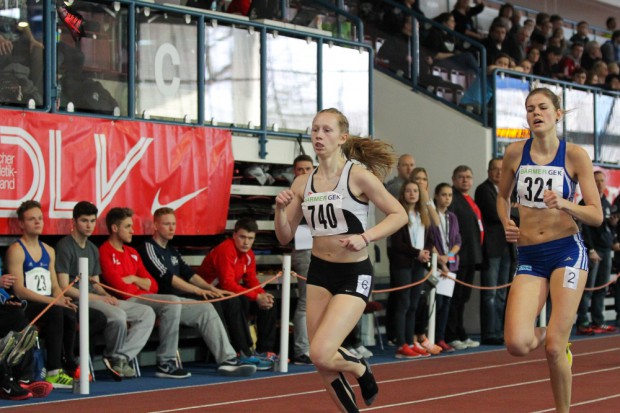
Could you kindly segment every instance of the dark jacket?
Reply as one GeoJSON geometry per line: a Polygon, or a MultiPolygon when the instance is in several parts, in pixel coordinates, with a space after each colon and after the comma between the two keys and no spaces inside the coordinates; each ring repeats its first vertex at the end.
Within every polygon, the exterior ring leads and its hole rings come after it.
{"type": "Polygon", "coordinates": [[[482,263],[483,258],[481,242],[481,234],[477,216],[470,206],[468,202],[462,194],[457,189],[453,187],[453,202],[448,209],[457,216],[459,224],[461,238],[462,240],[461,249],[459,253],[460,261],[460,267],[477,265],[482,263]]]}
{"type": "MultiPolygon", "coordinates": [[[[406,225],[390,236],[390,247],[388,247],[388,256],[390,263],[390,268],[394,269],[403,268],[411,268],[416,260],[421,250],[414,248],[411,244],[411,239],[408,225],[406,225]]],[[[432,250],[433,242],[431,231],[427,229],[425,232],[425,242],[424,249],[428,250],[432,250]]]]}
{"type": "Polygon", "coordinates": [[[496,200],[497,202],[497,192],[492,182],[487,179],[475,189],[475,201],[481,211],[485,234],[483,247],[485,253],[485,257],[489,258],[500,257],[508,246],[503,225],[497,213],[496,200]]]}

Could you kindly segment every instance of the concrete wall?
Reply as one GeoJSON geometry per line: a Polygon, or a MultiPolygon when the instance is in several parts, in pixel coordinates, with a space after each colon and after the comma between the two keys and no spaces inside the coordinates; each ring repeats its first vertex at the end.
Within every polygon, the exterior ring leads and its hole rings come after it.
{"type": "MultiPolygon", "coordinates": [[[[375,70],[374,95],[375,136],[391,143],[398,154],[409,153],[415,157],[417,166],[422,166],[428,170],[431,193],[439,182],[451,182],[452,171],[457,165],[466,164],[472,168],[474,175],[474,188],[486,179],[486,167],[492,153],[492,131],[482,126],[470,118],[421,94],[413,92],[401,83],[375,70]]],[[[478,310],[479,295],[475,292],[467,308],[466,319],[470,321],[467,330],[475,334],[479,331],[478,310]]],[[[378,242],[381,253],[381,261],[375,267],[378,277],[387,277],[389,273],[385,242],[378,242]]],[[[480,283],[477,276],[476,283],[480,283]]],[[[381,218],[378,212],[377,219],[381,218]]]]}

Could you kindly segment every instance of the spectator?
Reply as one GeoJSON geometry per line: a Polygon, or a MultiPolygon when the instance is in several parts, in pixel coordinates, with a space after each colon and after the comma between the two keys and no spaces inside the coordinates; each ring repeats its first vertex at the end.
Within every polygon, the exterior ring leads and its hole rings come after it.
{"type": "Polygon", "coordinates": [[[620,74],[620,64],[616,62],[612,62],[607,64],[609,74],[620,74]]]}
{"type": "Polygon", "coordinates": [[[464,106],[472,106],[475,112],[480,112],[483,104],[489,104],[494,94],[492,78],[493,74],[492,74],[495,69],[508,69],[510,64],[510,58],[507,54],[503,53],[496,56],[496,60],[491,64],[487,66],[487,87],[485,99],[482,98],[481,85],[481,81],[478,77],[467,90],[461,99],[460,104],[464,106]]]}
{"type": "Polygon", "coordinates": [[[389,192],[396,198],[398,198],[402,185],[407,181],[408,181],[411,173],[415,167],[416,164],[413,156],[409,154],[404,154],[399,157],[397,165],[397,175],[388,182],[386,183],[386,187],[389,192]]]}
{"type": "Polygon", "coordinates": [[[620,75],[616,74],[608,74],[606,78],[605,79],[605,87],[607,90],[614,91],[620,91],[620,75]]]}
{"type": "Polygon", "coordinates": [[[243,293],[240,297],[243,309],[245,314],[251,313],[257,316],[257,336],[256,350],[259,356],[269,357],[269,353],[274,353],[276,342],[276,326],[278,313],[276,309],[274,296],[266,291],[261,287],[257,277],[255,256],[252,248],[258,227],[255,221],[250,218],[242,218],[236,222],[232,238],[227,239],[214,248],[204,259],[198,271],[199,275],[207,282],[211,283],[221,289],[234,293],[243,293]]]}
{"type": "MultiPolygon", "coordinates": [[[[429,53],[436,65],[448,69],[456,69],[464,72],[473,73],[478,73],[480,68],[478,63],[472,54],[459,48],[458,43],[451,34],[444,30],[433,26],[430,30],[428,35],[423,43],[424,47],[429,53]]],[[[441,14],[434,19],[436,22],[441,24],[452,32],[455,28],[455,20],[453,14],[445,12],[441,14]]]]}
{"type": "Polygon", "coordinates": [[[555,15],[551,15],[550,20],[552,27],[554,34],[556,30],[563,30],[564,28],[564,20],[560,15],[554,14],[555,15]]]}
{"type": "MultiPolygon", "coordinates": [[[[611,16],[607,18],[606,23],[606,27],[609,32],[612,33],[617,30],[617,21],[615,17],[611,16]]],[[[611,34],[605,34],[605,37],[611,38],[611,34]]]]}
{"type": "Polygon", "coordinates": [[[522,11],[518,9],[514,9],[512,15],[510,19],[511,23],[511,28],[509,32],[509,35],[514,37],[516,34],[523,26],[521,22],[523,15],[522,11]]]}
{"type": "Polygon", "coordinates": [[[535,21],[533,19],[529,18],[523,22],[523,27],[527,28],[530,33],[533,33],[535,29],[536,25],[535,21]]]}
{"type": "Polygon", "coordinates": [[[569,39],[570,43],[580,42],[585,45],[591,41],[588,36],[589,32],[589,25],[587,21],[580,21],[577,26],[577,32],[569,39]]]}
{"type": "Polygon", "coordinates": [[[503,47],[504,42],[508,29],[507,20],[502,18],[496,18],[493,22],[490,28],[488,37],[482,40],[482,44],[485,46],[487,53],[487,62],[495,62],[500,54],[505,54],[503,47]]]}
{"type": "MultiPolygon", "coordinates": [[[[453,202],[448,209],[457,216],[462,243],[459,254],[460,260],[457,279],[467,283],[473,283],[476,267],[482,263],[482,244],[484,240],[484,232],[481,213],[479,208],[469,194],[473,181],[473,174],[471,168],[465,165],[456,167],[452,175],[453,187],[453,202]]],[[[466,332],[463,319],[465,306],[471,296],[471,288],[456,283],[452,299],[446,331],[446,341],[453,347],[458,350],[470,347],[478,347],[480,343],[471,339],[466,332]]]]}
{"type": "MultiPolygon", "coordinates": [[[[306,365],[312,364],[309,354],[309,343],[306,322],[306,280],[297,277],[298,298],[293,318],[294,330],[294,351],[293,364],[306,365]]],[[[311,256],[312,238],[309,227],[305,221],[298,226],[294,239],[295,247],[291,254],[291,268],[298,274],[304,277],[307,277],[311,256]]],[[[293,170],[295,177],[302,175],[311,173],[314,168],[313,162],[310,156],[303,154],[295,158],[293,165],[293,170]]]]}
{"type": "Polygon", "coordinates": [[[581,60],[583,54],[584,48],[583,44],[578,42],[576,43],[572,43],[569,52],[566,56],[562,57],[559,63],[559,70],[561,71],[561,75],[563,79],[569,80],[573,78],[573,74],[576,69],[580,68],[581,60]]]}
{"type": "Polygon", "coordinates": [[[503,49],[515,62],[521,62],[526,59],[527,53],[527,47],[529,42],[530,36],[530,32],[525,27],[521,27],[514,33],[509,33],[506,38],[503,49]]]}
{"type": "Polygon", "coordinates": [[[560,55],[562,56],[566,53],[567,49],[567,42],[564,36],[564,32],[562,28],[554,29],[552,37],[548,41],[548,45],[558,48],[560,51],[560,55]]]}
{"type": "Polygon", "coordinates": [[[532,73],[532,64],[529,60],[525,59],[518,64],[515,68],[516,71],[522,71],[523,73],[530,74],[532,73]]]}
{"type": "MultiPolygon", "coordinates": [[[[399,34],[399,28],[405,24],[405,20],[410,20],[409,15],[404,12],[401,8],[392,6],[385,4],[384,9],[383,16],[381,20],[380,29],[387,34],[399,34]]],[[[396,0],[396,3],[400,4],[405,7],[418,14],[424,17],[424,14],[421,10],[417,0],[396,0]]]]}
{"type": "MultiPolygon", "coordinates": [[[[135,376],[136,372],[129,364],[138,354],[144,346],[149,338],[155,322],[155,314],[150,307],[140,304],[122,300],[117,300],[98,284],[101,270],[98,248],[88,239],[95,230],[98,210],[96,206],[86,201],[81,201],[76,204],[73,210],[73,229],[71,234],[61,239],[56,246],[57,258],[55,266],[61,288],[65,289],[79,274],[79,258],[88,258],[88,269],[89,285],[88,304],[90,312],[101,312],[104,317],[103,328],[105,343],[103,363],[115,380],[120,380],[124,377],[130,378],[135,376]]],[[[66,295],[77,301],[80,297],[78,288],[76,284],[67,290],[66,295]]],[[[89,324],[92,339],[93,326],[89,324]]],[[[94,346],[94,339],[90,341],[94,346]]]]}
{"type": "Polygon", "coordinates": [[[573,71],[572,81],[580,85],[586,85],[587,75],[587,73],[585,69],[581,68],[578,68],[573,71]]]}
{"type": "Polygon", "coordinates": [[[559,63],[562,56],[559,48],[553,46],[549,46],[543,53],[537,64],[534,65],[533,69],[533,73],[536,75],[545,77],[550,78],[559,78],[560,76],[558,63],[559,63]]]}
{"type": "Polygon", "coordinates": [[[131,242],[133,235],[133,211],[128,208],[115,207],[109,210],[106,216],[106,224],[109,234],[108,240],[99,248],[100,260],[103,281],[113,288],[120,291],[119,298],[146,305],[152,308],[159,319],[159,342],[157,350],[157,364],[155,376],[163,378],[188,378],[192,374],[177,366],[176,360],[178,349],[181,309],[179,298],[173,295],[157,294],[158,290],[157,282],[146,269],[140,256],[135,249],[127,245],[131,242]]]}
{"type": "Polygon", "coordinates": [[[457,0],[452,11],[452,13],[455,19],[455,30],[460,33],[476,40],[482,40],[483,36],[476,28],[474,24],[473,17],[481,13],[484,9],[484,4],[483,0],[474,0],[475,6],[471,7],[469,5],[471,0],[457,0]]]}
{"type": "MultiPolygon", "coordinates": [[[[436,186],[434,198],[435,204],[439,219],[439,225],[432,225],[430,230],[435,249],[438,255],[438,267],[444,276],[449,272],[455,273],[458,269],[459,260],[458,255],[461,245],[461,239],[459,231],[458,219],[455,214],[447,210],[452,201],[452,187],[446,183],[442,183],[436,186]]],[[[445,332],[448,319],[451,301],[451,297],[437,293],[436,298],[436,320],[435,341],[442,351],[449,352],[455,351],[455,348],[446,343],[445,338],[445,332]]]]}
{"type": "Polygon", "coordinates": [[[76,313],[77,307],[68,296],[63,296],[55,270],[55,250],[39,240],[43,227],[43,215],[40,203],[36,201],[24,201],[17,210],[18,223],[23,233],[22,237],[8,248],[6,256],[8,272],[16,277],[13,287],[16,296],[29,302],[24,312],[31,321],[50,303],[58,299],[39,320],[37,324],[44,339],[47,356],[45,365],[47,370],[46,381],[51,382],[54,388],[72,389],[73,379],[63,371],[63,360],[66,371],[75,371],[77,365],[73,357],[73,352],[77,322],[76,313]]]}
{"type": "MultiPolygon", "coordinates": [[[[509,282],[510,274],[511,256],[510,251],[511,245],[506,242],[503,226],[497,213],[496,202],[501,173],[502,163],[502,158],[492,158],[488,166],[488,178],[475,189],[475,201],[480,210],[485,234],[483,246],[483,264],[481,274],[481,287],[495,287],[504,285],[509,282]]],[[[485,289],[480,292],[480,305],[481,339],[482,344],[491,345],[503,345],[503,324],[507,293],[507,287],[497,289],[485,289]]]]}
{"type": "Polygon", "coordinates": [[[609,73],[608,68],[606,63],[602,61],[596,61],[593,65],[591,71],[597,76],[598,82],[598,86],[600,87],[604,87],[606,78],[609,73]]]}
{"type": "Polygon", "coordinates": [[[602,55],[599,43],[595,41],[585,43],[584,49],[584,53],[581,60],[581,67],[587,70],[591,70],[595,62],[602,60],[602,55]]]}
{"type": "MultiPolygon", "coordinates": [[[[428,206],[420,202],[420,189],[418,184],[414,182],[406,182],[401,188],[399,200],[409,215],[408,223],[390,237],[390,246],[388,250],[388,255],[390,263],[390,273],[396,278],[391,278],[391,288],[401,287],[422,280],[427,266],[430,260],[430,246],[427,229],[431,222],[428,213],[428,206]]],[[[418,285],[394,292],[394,325],[397,345],[396,358],[412,358],[431,355],[414,339],[416,312],[421,295],[422,285],[418,285]]]]}
{"type": "Polygon", "coordinates": [[[600,87],[599,79],[597,74],[593,71],[591,70],[586,72],[586,85],[594,87],[600,87]]]}
{"type": "MultiPolygon", "coordinates": [[[[612,249],[614,242],[614,230],[618,224],[618,215],[611,215],[611,205],[605,194],[607,188],[605,175],[603,171],[594,171],[594,178],[601,202],[604,219],[600,226],[582,225],[583,241],[588,250],[589,266],[590,271],[587,280],[586,288],[600,287],[608,282],[611,271],[612,249]]],[[[619,328],[605,324],[604,311],[605,307],[604,303],[607,287],[591,291],[584,291],[579,306],[577,318],[577,333],[583,335],[590,335],[600,333],[616,333],[619,328]],[[588,321],[588,309],[591,314],[591,325],[588,321]]],[[[586,205],[582,199],[579,205],[586,205]]]]}
{"type": "Polygon", "coordinates": [[[156,210],[153,215],[154,232],[153,237],[146,240],[139,250],[140,255],[149,273],[153,275],[157,283],[159,293],[180,296],[178,301],[189,304],[181,305],[180,324],[198,330],[218,365],[217,372],[226,376],[250,376],[256,372],[256,367],[252,364],[242,364],[231,345],[226,331],[217,311],[211,303],[197,304],[195,300],[186,297],[205,299],[222,297],[231,295],[231,293],[221,290],[206,282],[190,268],[181,255],[170,243],[176,232],[176,217],[173,209],[164,207],[156,210]]]}
{"type": "Polygon", "coordinates": [[[550,17],[548,13],[541,12],[536,15],[536,19],[535,28],[533,29],[532,36],[539,36],[547,40],[551,37],[552,33],[552,25],[550,21],[550,17]]]}
{"type": "Polygon", "coordinates": [[[367,360],[371,358],[374,354],[368,349],[363,345],[361,337],[361,321],[358,322],[349,334],[344,340],[342,344],[342,347],[346,348],[352,355],[360,359],[363,358],[367,360]]]}
{"type": "Polygon", "coordinates": [[[528,50],[527,54],[527,58],[530,62],[532,65],[532,67],[536,65],[536,64],[540,59],[540,53],[541,55],[540,49],[532,47],[528,50]]]}
{"type": "Polygon", "coordinates": [[[528,50],[534,49],[538,49],[539,50],[541,54],[547,48],[548,40],[547,38],[543,36],[540,32],[533,32],[531,36],[530,35],[529,48],[528,50]]]}
{"type": "Polygon", "coordinates": [[[603,61],[607,63],[620,62],[620,30],[615,30],[612,34],[611,39],[606,41],[601,47],[601,52],[603,61]]]}

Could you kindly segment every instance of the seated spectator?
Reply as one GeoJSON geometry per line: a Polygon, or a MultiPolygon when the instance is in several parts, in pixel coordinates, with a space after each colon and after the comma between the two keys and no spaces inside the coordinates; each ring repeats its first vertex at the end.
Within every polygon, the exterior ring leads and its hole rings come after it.
{"type": "Polygon", "coordinates": [[[181,308],[178,297],[173,295],[157,294],[158,290],[157,282],[146,269],[138,252],[127,244],[131,242],[133,235],[133,211],[128,208],[115,207],[109,210],[106,216],[106,225],[110,235],[108,239],[99,249],[102,280],[108,285],[123,293],[117,293],[118,298],[145,305],[152,308],[159,319],[159,342],[157,350],[157,366],[155,376],[163,378],[174,378],[178,379],[190,377],[191,373],[177,366],[176,360],[178,349],[181,308]],[[151,301],[147,299],[154,299],[158,301],[151,301]],[[147,298],[142,301],[140,297],[147,298]],[[170,303],[163,303],[159,301],[164,301],[170,303]]]}
{"type": "Polygon", "coordinates": [[[609,73],[608,68],[606,63],[602,61],[596,61],[593,65],[591,71],[597,76],[598,80],[599,86],[602,87],[605,85],[605,80],[607,76],[609,73]]]}
{"type": "Polygon", "coordinates": [[[564,30],[561,28],[554,30],[552,36],[548,41],[548,45],[558,48],[560,51],[561,55],[564,55],[567,50],[567,42],[564,36],[564,30]]]}
{"type": "Polygon", "coordinates": [[[578,42],[576,43],[572,43],[570,49],[569,54],[562,57],[559,63],[559,69],[561,72],[561,77],[566,80],[569,80],[573,78],[573,74],[575,70],[581,67],[581,59],[583,54],[584,48],[583,44],[578,42]]]}
{"type": "Polygon", "coordinates": [[[569,40],[570,43],[580,42],[585,45],[590,41],[588,36],[589,32],[589,25],[587,21],[580,21],[577,26],[577,31],[569,40]]]}
{"type": "Polygon", "coordinates": [[[587,80],[587,71],[582,68],[578,68],[573,71],[572,80],[574,82],[580,85],[585,85],[587,80]]]}
{"type": "Polygon", "coordinates": [[[476,40],[482,40],[484,36],[475,28],[473,17],[481,13],[485,8],[483,0],[474,0],[475,6],[470,7],[470,0],[457,0],[452,11],[452,13],[455,19],[455,30],[460,33],[476,40]]]}
{"type": "Polygon", "coordinates": [[[186,302],[192,305],[181,305],[181,324],[198,330],[206,344],[209,351],[213,354],[218,365],[218,373],[228,376],[250,376],[256,372],[256,367],[252,364],[242,364],[231,345],[226,331],[218,313],[211,303],[196,304],[195,299],[190,299],[186,297],[205,299],[222,297],[231,295],[231,293],[217,288],[205,281],[190,268],[181,255],[169,242],[173,239],[176,229],[176,217],[174,211],[170,208],[159,208],[154,212],[153,219],[155,231],[152,238],[146,240],[139,250],[141,256],[148,271],[152,274],[157,282],[159,293],[178,295],[181,302],[186,302]]]}
{"type": "Polygon", "coordinates": [[[197,272],[206,282],[211,283],[223,290],[235,293],[243,293],[240,297],[245,313],[251,313],[257,317],[257,337],[256,350],[259,355],[274,352],[276,343],[276,325],[278,313],[276,309],[274,296],[266,291],[261,287],[257,277],[255,256],[252,248],[258,228],[256,221],[250,218],[242,218],[236,222],[232,238],[227,239],[217,246],[206,256],[197,272]]]}
{"type": "Polygon", "coordinates": [[[513,16],[514,12],[514,6],[510,3],[505,3],[500,6],[498,14],[498,17],[505,18],[509,20],[511,20],[513,16]]]}
{"type": "Polygon", "coordinates": [[[551,14],[550,20],[552,27],[553,32],[555,33],[555,31],[559,29],[563,30],[564,26],[564,20],[560,15],[556,14],[552,15],[551,14]]]}
{"type": "Polygon", "coordinates": [[[606,26],[607,30],[611,33],[605,34],[604,37],[611,38],[613,32],[617,30],[617,21],[615,17],[611,16],[607,18],[606,22],[606,26]]]}
{"type": "MultiPolygon", "coordinates": [[[[383,14],[379,28],[386,34],[396,34],[401,33],[399,29],[404,25],[409,16],[400,8],[385,4],[383,14]]],[[[396,0],[396,3],[400,4],[405,7],[418,14],[424,17],[424,14],[421,9],[417,0],[396,0]]]]}
{"type": "Polygon", "coordinates": [[[73,378],[64,371],[73,372],[77,367],[73,354],[74,344],[77,325],[76,306],[69,297],[63,296],[55,271],[55,250],[39,240],[43,227],[43,215],[40,203],[32,200],[23,202],[17,210],[18,223],[23,233],[21,238],[10,246],[6,254],[8,272],[16,278],[12,288],[17,297],[28,302],[25,313],[29,320],[34,320],[49,303],[56,299],[55,304],[46,311],[37,323],[42,338],[44,338],[47,357],[45,365],[47,370],[46,379],[55,388],[72,389],[73,378]]]}
{"type": "Polygon", "coordinates": [[[620,74],[620,64],[615,62],[612,62],[607,64],[609,74],[620,74]]]}
{"type": "Polygon", "coordinates": [[[508,20],[501,18],[496,18],[491,25],[488,37],[482,40],[482,44],[485,46],[487,54],[487,62],[495,62],[500,54],[506,54],[503,48],[504,41],[508,30],[508,20]]]}
{"type": "MultiPolygon", "coordinates": [[[[520,9],[517,9],[513,10],[513,11],[511,19],[510,17],[511,23],[511,28],[509,32],[510,36],[515,36],[518,31],[523,27],[524,27],[521,22],[523,15],[522,11],[520,9]]],[[[528,32],[530,33],[533,31],[528,28],[528,32]]]]}
{"type": "Polygon", "coordinates": [[[541,52],[539,48],[531,47],[528,51],[526,57],[530,62],[532,66],[536,65],[536,64],[540,59],[541,52]]]}
{"type": "Polygon", "coordinates": [[[589,42],[585,43],[583,55],[581,61],[581,67],[587,70],[591,70],[595,62],[602,60],[602,54],[600,46],[598,42],[594,41],[589,42]]]}
{"type": "MultiPolygon", "coordinates": [[[[428,35],[423,43],[423,45],[434,61],[435,65],[449,69],[456,69],[465,72],[469,72],[478,73],[480,68],[478,63],[472,54],[459,48],[458,43],[454,37],[446,31],[433,26],[429,31],[428,35]]],[[[445,13],[441,14],[434,19],[436,22],[441,24],[448,29],[453,31],[455,28],[455,23],[454,16],[450,13],[445,13]]]]}
{"type": "Polygon", "coordinates": [[[558,47],[549,46],[543,53],[540,60],[538,62],[533,68],[533,73],[536,75],[545,77],[550,78],[559,78],[560,76],[559,68],[558,64],[562,56],[560,51],[558,47]]]}
{"type": "Polygon", "coordinates": [[[617,92],[620,91],[620,75],[616,74],[609,74],[605,79],[605,88],[608,90],[617,92]]]}
{"type": "Polygon", "coordinates": [[[526,74],[531,74],[533,65],[532,64],[529,60],[525,59],[518,63],[518,65],[513,69],[516,71],[520,71],[526,74]]]}
{"type": "Polygon", "coordinates": [[[607,63],[620,62],[620,30],[615,30],[612,34],[611,38],[602,45],[601,48],[602,59],[607,63]]]}
{"type": "Polygon", "coordinates": [[[539,32],[533,32],[531,36],[530,37],[529,49],[537,49],[542,52],[546,49],[548,43],[548,39],[543,35],[539,32]]]}
{"type": "MultiPolygon", "coordinates": [[[[243,16],[248,16],[251,6],[252,0],[232,0],[229,4],[226,10],[227,13],[235,14],[239,14],[243,16]]],[[[209,5],[210,9],[212,1],[208,1],[209,5]]]]}
{"type": "Polygon", "coordinates": [[[507,35],[502,49],[506,53],[516,62],[521,62],[526,59],[527,53],[527,48],[529,41],[530,37],[530,33],[526,27],[520,27],[515,33],[511,32],[507,35]]]}
{"type": "Polygon", "coordinates": [[[600,87],[600,84],[598,76],[595,72],[590,70],[591,71],[586,71],[586,78],[585,85],[595,87],[600,87]]]}
{"type": "Polygon", "coordinates": [[[532,37],[539,37],[543,38],[547,40],[551,37],[552,33],[552,25],[550,21],[550,17],[548,13],[541,12],[536,15],[535,26],[532,33],[532,37]]]}
{"type": "MultiPolygon", "coordinates": [[[[151,334],[155,320],[155,312],[149,306],[125,300],[119,300],[110,294],[98,284],[101,271],[99,252],[96,246],[88,239],[92,234],[96,226],[98,208],[88,201],[81,201],[76,204],[73,210],[73,229],[71,234],[61,239],[56,246],[57,259],[56,268],[61,288],[65,288],[74,281],[79,273],[79,258],[87,258],[88,262],[89,292],[88,303],[90,310],[105,314],[103,326],[105,345],[103,356],[103,363],[115,380],[120,381],[123,377],[130,378],[136,375],[135,370],[130,366],[129,362],[134,359],[143,348],[151,334]]],[[[79,297],[78,283],[66,291],[66,295],[77,301],[79,297]]],[[[95,340],[91,339],[90,343],[94,344],[95,340]]],[[[91,338],[93,329],[91,325],[91,338]]]]}

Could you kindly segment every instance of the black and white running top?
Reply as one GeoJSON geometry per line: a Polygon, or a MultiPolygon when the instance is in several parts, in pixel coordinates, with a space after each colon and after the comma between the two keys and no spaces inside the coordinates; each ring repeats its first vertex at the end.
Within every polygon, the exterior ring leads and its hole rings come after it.
{"type": "Polygon", "coordinates": [[[316,193],[313,186],[313,178],[318,168],[314,170],[308,179],[304,192],[304,199],[302,206],[304,216],[313,236],[325,236],[341,234],[361,234],[366,230],[369,207],[368,203],[358,200],[351,192],[348,184],[351,168],[353,163],[347,160],[337,185],[332,191],[316,193]]]}

